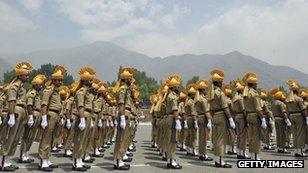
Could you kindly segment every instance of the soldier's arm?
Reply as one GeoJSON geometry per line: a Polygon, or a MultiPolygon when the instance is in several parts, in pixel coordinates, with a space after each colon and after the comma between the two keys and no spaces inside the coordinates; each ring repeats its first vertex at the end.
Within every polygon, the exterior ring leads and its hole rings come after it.
{"type": "Polygon", "coordinates": [[[72,110],[72,104],[73,102],[72,101],[68,101],[66,104],[66,109],[64,110],[66,110],[65,114],[67,119],[71,119],[72,117],[71,118],[72,110]]]}
{"type": "Polygon", "coordinates": [[[13,86],[9,88],[8,93],[8,102],[9,114],[15,114],[15,110],[17,95],[17,87],[13,85],[13,86]]]}
{"type": "Polygon", "coordinates": [[[261,118],[264,118],[265,116],[263,113],[263,108],[261,106],[261,101],[259,97],[257,96],[255,96],[254,99],[254,107],[255,105],[257,115],[261,118]]]}
{"type": "Polygon", "coordinates": [[[298,102],[298,104],[304,117],[308,117],[307,111],[306,110],[306,106],[305,106],[303,101],[301,98],[298,102]]]}
{"type": "Polygon", "coordinates": [[[30,90],[30,93],[29,91],[26,97],[27,111],[28,115],[33,115],[33,111],[34,97],[35,97],[34,92],[33,94],[30,90]]]}
{"type": "Polygon", "coordinates": [[[220,97],[220,100],[221,106],[225,114],[228,118],[231,118],[232,117],[231,112],[229,106],[227,102],[226,96],[222,93],[220,97]]]}
{"type": "Polygon", "coordinates": [[[43,92],[42,100],[41,105],[41,115],[47,115],[48,111],[48,108],[50,96],[52,94],[52,90],[49,88],[50,89],[45,89],[43,92]]]}

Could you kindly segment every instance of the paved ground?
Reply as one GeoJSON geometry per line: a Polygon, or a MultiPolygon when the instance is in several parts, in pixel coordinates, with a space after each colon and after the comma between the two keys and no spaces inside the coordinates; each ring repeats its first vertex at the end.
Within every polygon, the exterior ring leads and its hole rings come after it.
{"type": "MultiPolygon", "coordinates": [[[[154,149],[150,148],[150,132],[151,126],[147,124],[143,124],[139,126],[137,134],[137,152],[134,153],[134,159],[131,165],[131,170],[126,172],[143,173],[154,173],[171,172],[175,171],[166,169],[166,163],[162,161],[158,153],[154,149]]],[[[267,168],[261,169],[240,169],[236,167],[236,156],[227,156],[226,160],[233,165],[232,169],[215,168],[212,162],[201,162],[197,160],[197,157],[190,157],[186,156],[186,153],[181,152],[177,152],[178,160],[183,166],[183,170],[176,170],[175,172],[187,173],[206,172],[248,172],[277,172],[281,173],[286,172],[308,172],[308,158],[306,158],[305,163],[305,168],[299,169],[271,169],[267,168]]],[[[113,159],[112,157],[113,149],[112,147],[105,152],[105,158],[97,158],[95,162],[91,166],[93,167],[88,172],[118,172],[113,170],[113,159]]],[[[54,170],[54,172],[72,172],[71,167],[72,163],[70,159],[61,157],[62,153],[60,154],[54,154],[51,159],[54,163],[59,164],[59,168],[54,170]]],[[[283,155],[276,153],[273,151],[268,152],[264,151],[261,155],[261,158],[270,160],[271,159],[296,159],[290,155],[283,155]]],[[[26,172],[30,171],[37,172],[38,164],[38,159],[36,159],[35,163],[22,165],[19,164],[20,168],[17,172],[26,172]]],[[[37,158],[37,143],[32,147],[31,156],[37,158]]],[[[13,160],[17,162],[17,157],[14,157],[13,160]]],[[[210,151],[210,156],[213,157],[213,155],[210,151]]]]}

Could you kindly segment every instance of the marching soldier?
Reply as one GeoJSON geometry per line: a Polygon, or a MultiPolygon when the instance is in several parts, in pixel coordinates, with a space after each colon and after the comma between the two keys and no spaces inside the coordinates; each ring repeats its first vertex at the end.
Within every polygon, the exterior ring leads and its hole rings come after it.
{"type": "Polygon", "coordinates": [[[56,124],[53,135],[53,147],[52,152],[54,152],[56,153],[61,151],[61,148],[65,147],[62,145],[63,139],[63,131],[65,123],[65,104],[69,94],[69,90],[68,87],[64,86],[60,86],[62,87],[59,87],[59,91],[61,99],[61,101],[62,109],[61,107],[59,122],[56,124]]]}
{"type": "MultiPolygon", "coordinates": [[[[306,111],[308,111],[308,90],[306,89],[304,90],[302,90],[300,94],[300,96],[303,100],[304,102],[305,107],[306,105],[306,111]]],[[[305,151],[308,152],[308,128],[306,128],[306,134],[307,132],[306,137],[305,143],[306,149],[305,151]]]]}
{"type": "Polygon", "coordinates": [[[59,122],[60,116],[60,112],[62,108],[61,97],[60,98],[59,88],[62,84],[62,82],[66,74],[66,70],[64,66],[57,66],[51,76],[51,82],[46,87],[43,92],[41,103],[41,127],[43,130],[38,150],[40,161],[41,159],[39,168],[41,171],[45,171],[49,172],[53,170],[54,168],[58,168],[58,165],[53,164],[49,159],[51,155],[51,150],[52,148],[54,131],[57,123],[59,122]]]}
{"type": "Polygon", "coordinates": [[[212,121],[213,125],[212,134],[212,139],[214,150],[214,156],[218,156],[218,160],[214,162],[216,167],[230,168],[233,167],[229,164],[223,161],[222,158],[224,156],[225,152],[228,135],[228,127],[235,129],[235,124],[230,112],[227,101],[226,102],[226,97],[223,91],[222,90],[222,86],[224,78],[224,72],[220,70],[213,70],[210,72],[212,81],[211,82],[208,95],[209,95],[209,100],[210,110],[212,114],[212,121]]]}
{"type": "Polygon", "coordinates": [[[185,112],[187,119],[188,130],[188,134],[186,140],[187,151],[187,155],[194,156],[198,155],[197,154],[196,148],[197,132],[198,128],[197,113],[195,106],[195,96],[197,91],[196,88],[195,84],[189,84],[186,89],[188,98],[187,99],[185,105],[185,112]]]}
{"type": "Polygon", "coordinates": [[[90,67],[83,67],[79,71],[80,80],[77,89],[75,98],[77,110],[77,116],[75,122],[75,133],[73,143],[74,143],[73,152],[73,165],[72,169],[76,171],[85,171],[92,167],[83,163],[85,162],[94,162],[89,155],[86,159],[87,150],[86,149],[90,134],[91,123],[92,121],[93,105],[94,95],[89,91],[92,85],[92,81],[96,73],[94,69],[90,67]],[[86,157],[83,159],[81,158],[86,157]]]}
{"type": "Polygon", "coordinates": [[[187,137],[188,124],[187,123],[185,112],[185,103],[187,96],[182,90],[179,95],[179,102],[180,100],[179,107],[179,115],[181,118],[181,123],[183,127],[183,128],[178,134],[178,139],[180,151],[186,151],[186,148],[185,141],[187,137]]]}
{"type": "Polygon", "coordinates": [[[98,119],[97,128],[95,133],[94,150],[94,157],[103,157],[104,155],[105,154],[101,153],[100,148],[103,144],[102,141],[103,134],[105,129],[104,129],[106,125],[104,121],[103,120],[103,112],[105,108],[106,104],[106,102],[103,95],[107,92],[108,87],[107,84],[103,83],[101,83],[97,91],[98,93],[96,99],[95,97],[94,106],[94,113],[97,115],[98,119]]]}
{"type": "Polygon", "coordinates": [[[236,143],[237,147],[237,158],[240,159],[250,159],[250,158],[246,153],[246,149],[248,137],[247,128],[248,127],[247,120],[247,116],[243,100],[243,92],[245,85],[246,84],[242,81],[234,81],[232,82],[232,86],[236,91],[236,92],[232,100],[235,117],[236,125],[237,139],[236,143]]]}
{"type": "MultiPolygon", "coordinates": [[[[89,154],[94,147],[94,141],[97,137],[95,135],[97,129],[98,121],[98,109],[96,109],[97,105],[97,99],[96,101],[97,95],[97,91],[100,87],[101,83],[99,79],[95,78],[92,80],[92,84],[89,91],[93,98],[93,102],[92,113],[91,111],[92,116],[89,134],[87,141],[86,148],[86,155],[84,161],[87,162],[87,160],[91,160],[91,156],[90,158],[89,154]],[[88,158],[90,159],[87,159],[88,158]]],[[[104,156],[100,154],[98,155],[95,154],[95,150],[92,152],[94,152],[93,156],[98,157],[102,157],[104,156]]],[[[91,163],[94,161],[91,161],[87,163],[91,163]]],[[[94,160],[93,158],[92,160],[94,160]]]]}
{"type": "Polygon", "coordinates": [[[166,114],[166,107],[165,100],[169,89],[166,83],[165,83],[161,85],[159,90],[158,93],[158,101],[154,109],[154,113],[155,113],[157,118],[158,134],[157,141],[159,151],[163,161],[167,161],[166,154],[166,147],[165,143],[166,143],[164,139],[165,139],[165,131],[166,133],[165,127],[165,123],[164,118],[166,114]]]}
{"type": "MultiPolygon", "coordinates": [[[[227,154],[231,155],[235,155],[236,154],[235,147],[236,134],[234,129],[228,128],[228,133],[227,148],[227,154]]],[[[229,109],[233,119],[234,119],[234,108],[232,100],[231,101],[232,95],[232,90],[230,85],[228,84],[227,84],[223,86],[223,90],[226,96],[226,101],[228,105],[229,109]]]]}
{"type": "Polygon", "coordinates": [[[258,79],[255,73],[246,73],[244,77],[244,81],[247,83],[243,92],[244,100],[244,106],[247,113],[248,130],[249,142],[249,151],[251,154],[251,158],[254,158],[255,160],[259,160],[258,154],[260,153],[262,136],[261,133],[261,128],[266,130],[267,126],[267,125],[265,117],[263,113],[263,110],[261,106],[261,102],[259,94],[257,91],[257,85],[258,79]],[[261,119],[261,124],[260,122],[261,119]]]}
{"type": "Polygon", "coordinates": [[[208,101],[206,97],[206,90],[208,86],[208,81],[206,80],[201,80],[196,83],[196,88],[197,90],[195,98],[196,104],[195,102],[196,110],[198,115],[199,137],[199,143],[198,141],[199,147],[199,160],[202,161],[211,161],[214,159],[207,155],[207,140],[209,140],[210,132],[212,128],[212,118],[210,112],[210,107],[208,101]]]}
{"type": "Polygon", "coordinates": [[[266,145],[262,148],[264,149],[267,150],[273,150],[272,145],[271,147],[270,141],[271,135],[273,131],[273,127],[274,123],[272,116],[272,111],[270,109],[270,105],[268,101],[267,100],[267,92],[264,90],[260,90],[259,94],[261,99],[261,106],[263,110],[263,113],[266,119],[267,124],[267,128],[263,130],[262,131],[262,135],[263,137],[262,142],[266,145]]]}
{"type": "Polygon", "coordinates": [[[164,137],[166,148],[166,157],[168,161],[167,168],[174,169],[182,169],[182,166],[177,163],[175,159],[175,154],[177,143],[177,132],[181,131],[182,127],[181,125],[180,118],[178,110],[178,95],[180,92],[179,88],[181,81],[181,77],[177,75],[171,75],[166,82],[169,89],[167,93],[165,101],[166,107],[166,114],[164,119],[165,123],[165,139],[164,137]]]}
{"type": "Polygon", "coordinates": [[[286,129],[291,127],[291,122],[289,118],[288,119],[286,104],[284,103],[285,97],[285,96],[282,91],[281,92],[279,88],[275,88],[271,90],[271,94],[275,100],[274,101],[272,105],[272,109],[273,115],[275,119],[276,140],[277,148],[278,148],[277,152],[280,153],[291,153],[287,151],[285,147],[287,133],[286,135],[286,129]]]}
{"type": "Polygon", "coordinates": [[[64,112],[66,120],[64,129],[65,137],[63,141],[64,143],[64,157],[71,157],[72,155],[72,146],[74,134],[75,123],[76,115],[77,111],[75,101],[74,103],[74,99],[76,92],[76,90],[78,86],[78,82],[73,82],[75,83],[72,83],[69,89],[69,94],[68,99],[66,99],[64,106],[64,112]]]}
{"type": "Polygon", "coordinates": [[[32,88],[27,92],[26,99],[28,118],[27,124],[25,126],[25,130],[21,141],[20,152],[20,157],[19,162],[22,163],[31,163],[35,160],[29,158],[28,153],[30,149],[38,131],[40,124],[41,120],[40,117],[41,101],[40,97],[43,86],[42,86],[46,78],[44,75],[39,74],[33,78],[31,84],[32,84],[32,88]]]}
{"type": "Polygon", "coordinates": [[[130,86],[135,73],[135,70],[131,68],[124,68],[120,70],[119,75],[120,80],[118,81],[117,86],[115,86],[114,90],[117,94],[117,102],[119,113],[118,111],[119,116],[118,120],[119,124],[118,124],[115,144],[114,153],[114,169],[121,170],[128,170],[130,169],[130,165],[126,164],[124,164],[123,159],[126,152],[127,148],[126,144],[129,137],[130,128],[128,122],[130,121],[129,119],[131,115],[131,111],[133,103],[131,89],[130,91],[130,86]]]}
{"type": "Polygon", "coordinates": [[[4,123],[5,118],[6,120],[8,106],[7,105],[7,91],[9,86],[10,85],[6,83],[2,85],[1,84],[2,89],[0,97],[0,139],[1,143],[5,138],[6,132],[6,123],[4,123]]]}
{"type": "Polygon", "coordinates": [[[0,169],[4,171],[14,171],[19,168],[11,163],[9,157],[14,155],[18,144],[24,129],[24,121],[28,120],[28,116],[26,112],[26,90],[24,87],[25,82],[28,80],[28,76],[32,69],[32,65],[27,62],[19,62],[15,68],[15,72],[17,76],[10,84],[7,93],[8,111],[7,124],[7,130],[5,139],[3,139],[3,144],[0,150],[0,169]]]}
{"type": "Polygon", "coordinates": [[[151,136],[152,138],[152,146],[150,147],[155,148],[157,147],[157,134],[158,130],[157,125],[157,118],[154,112],[154,109],[156,104],[158,100],[157,96],[155,95],[151,95],[150,98],[151,106],[150,110],[150,114],[152,118],[151,124],[152,124],[151,136]]]}
{"type": "Polygon", "coordinates": [[[290,115],[290,119],[292,124],[292,128],[293,140],[295,151],[294,156],[297,157],[304,157],[306,156],[304,152],[305,145],[305,141],[307,134],[307,130],[306,130],[308,123],[308,116],[307,111],[302,98],[299,97],[299,85],[296,81],[292,80],[288,80],[287,83],[290,87],[290,91],[288,95],[287,94],[286,103],[287,109],[290,115]]]}

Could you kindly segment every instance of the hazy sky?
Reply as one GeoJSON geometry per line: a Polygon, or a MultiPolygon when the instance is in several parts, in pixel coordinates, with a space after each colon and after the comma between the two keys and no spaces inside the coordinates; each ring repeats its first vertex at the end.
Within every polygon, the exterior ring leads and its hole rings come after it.
{"type": "Polygon", "coordinates": [[[53,0],[0,0],[0,54],[25,52],[46,49],[71,47],[101,40],[113,42],[125,48],[139,52],[154,57],[159,56],[163,57],[171,55],[189,53],[200,54],[204,53],[213,54],[224,54],[236,50],[248,55],[256,57],[272,64],[283,65],[294,67],[308,74],[308,0],[195,0],[53,0]]]}

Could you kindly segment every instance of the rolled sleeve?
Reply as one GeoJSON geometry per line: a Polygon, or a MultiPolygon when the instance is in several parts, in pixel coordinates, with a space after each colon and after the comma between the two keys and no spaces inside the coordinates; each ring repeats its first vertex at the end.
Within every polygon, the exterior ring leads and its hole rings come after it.
{"type": "Polygon", "coordinates": [[[8,101],[16,101],[17,97],[17,88],[14,86],[13,86],[9,88],[8,93],[8,101]]]}

